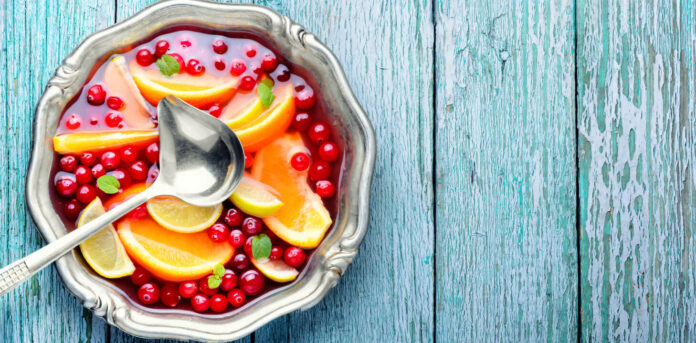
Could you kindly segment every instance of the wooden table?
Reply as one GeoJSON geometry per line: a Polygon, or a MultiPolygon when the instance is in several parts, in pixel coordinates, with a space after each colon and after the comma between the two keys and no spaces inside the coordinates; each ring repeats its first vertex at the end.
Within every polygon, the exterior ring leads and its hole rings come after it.
{"type": "MultiPolygon", "coordinates": [[[[281,317],[242,341],[246,342],[471,341],[696,341],[696,1],[556,0],[258,1],[296,20],[327,43],[342,62],[350,82],[373,123],[377,134],[378,156],[372,190],[370,228],[357,257],[337,287],[313,309],[281,317]]],[[[2,266],[44,244],[26,213],[23,194],[35,103],[59,62],[88,34],[128,17],[144,7],[149,0],[0,0],[2,31],[0,93],[0,214],[2,266]]],[[[138,341],[87,312],[65,289],[52,267],[0,300],[0,342],[76,341],[138,341]]]]}

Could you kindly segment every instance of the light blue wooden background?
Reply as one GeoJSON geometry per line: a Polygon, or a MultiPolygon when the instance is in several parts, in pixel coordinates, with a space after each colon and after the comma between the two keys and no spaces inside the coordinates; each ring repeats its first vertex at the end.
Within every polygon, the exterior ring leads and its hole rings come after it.
{"type": "MultiPolygon", "coordinates": [[[[314,309],[284,316],[241,341],[273,342],[440,341],[696,341],[696,6],[693,0],[554,0],[266,1],[259,2],[302,23],[324,41],[342,61],[349,80],[374,125],[378,144],[378,157],[372,190],[370,228],[358,256],[338,286],[314,309]]],[[[146,0],[0,0],[0,66],[0,264],[4,265],[43,245],[25,210],[22,187],[28,161],[33,107],[55,68],[83,37],[133,14],[151,2],[146,0]]],[[[0,300],[0,342],[138,341],[92,316],[64,289],[52,267],[0,300]]]]}

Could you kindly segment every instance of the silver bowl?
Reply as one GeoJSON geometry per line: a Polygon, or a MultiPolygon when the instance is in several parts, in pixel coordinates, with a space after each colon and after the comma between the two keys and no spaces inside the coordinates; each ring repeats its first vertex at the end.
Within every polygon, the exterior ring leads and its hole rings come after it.
{"type": "Polygon", "coordinates": [[[50,175],[55,156],[52,147],[52,137],[55,133],[61,113],[71,99],[78,93],[95,66],[111,54],[120,52],[163,29],[173,26],[188,25],[220,31],[253,33],[290,61],[307,69],[316,79],[323,102],[331,120],[345,140],[345,169],[338,193],[338,211],[333,227],[309,260],[304,270],[294,282],[271,291],[232,312],[217,315],[199,314],[190,311],[154,309],[139,305],[112,283],[96,275],[86,264],[77,250],[57,260],[56,267],[66,287],[89,309],[112,325],[136,336],[205,340],[232,340],[245,336],[274,319],[295,310],[305,310],[318,303],[337,282],[355,256],[367,229],[369,194],[376,153],[374,132],[370,122],[351,91],[341,67],[333,54],[312,34],[286,17],[264,7],[249,5],[231,5],[189,0],[173,0],[156,3],[128,19],[88,37],[60,65],[51,79],[38,103],[35,114],[33,147],[26,185],[26,196],[29,212],[45,240],[50,242],[67,233],[66,229],[52,205],[50,191],[50,175]]]}

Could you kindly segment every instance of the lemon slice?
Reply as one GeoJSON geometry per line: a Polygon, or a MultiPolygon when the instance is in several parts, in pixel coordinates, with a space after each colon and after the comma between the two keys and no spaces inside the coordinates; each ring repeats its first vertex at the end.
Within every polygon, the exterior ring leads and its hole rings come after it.
{"type": "Polygon", "coordinates": [[[230,199],[234,205],[247,214],[261,218],[269,217],[276,213],[283,205],[276,195],[277,191],[265,184],[255,180],[248,176],[244,176],[241,180],[237,188],[231,196],[230,199]]]}
{"type": "MultiPolygon", "coordinates": [[[[87,263],[100,275],[107,278],[118,278],[131,275],[135,269],[122,244],[113,226],[110,224],[80,244],[81,251],[87,263]]],[[[79,227],[99,216],[106,213],[99,198],[95,198],[84,210],[81,215],[78,222],[79,227]]]]}
{"type": "Polygon", "coordinates": [[[189,204],[174,197],[162,196],[153,198],[148,201],[146,206],[151,217],[162,226],[172,231],[182,233],[193,233],[202,231],[214,224],[220,216],[223,208],[222,204],[208,207],[200,207],[189,204]]]}
{"type": "Polygon", "coordinates": [[[265,276],[274,281],[279,282],[288,282],[292,281],[296,278],[299,273],[296,269],[288,265],[282,260],[276,260],[266,259],[262,261],[258,261],[252,257],[251,260],[254,266],[265,276]]]}

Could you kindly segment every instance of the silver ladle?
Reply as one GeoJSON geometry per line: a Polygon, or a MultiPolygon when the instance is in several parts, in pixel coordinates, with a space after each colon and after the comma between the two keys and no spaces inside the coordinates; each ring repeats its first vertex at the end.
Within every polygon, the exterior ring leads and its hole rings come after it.
{"type": "Polygon", "coordinates": [[[235,133],[223,122],[187,104],[175,96],[166,96],[158,105],[158,124],[160,144],[159,164],[160,168],[159,175],[153,184],[144,191],[130,198],[111,210],[74,230],[31,254],[5,267],[0,270],[0,296],[8,292],[106,226],[153,197],[164,195],[174,196],[188,203],[198,206],[211,206],[222,202],[232,194],[242,177],[244,169],[244,153],[241,143],[235,133]]]}

